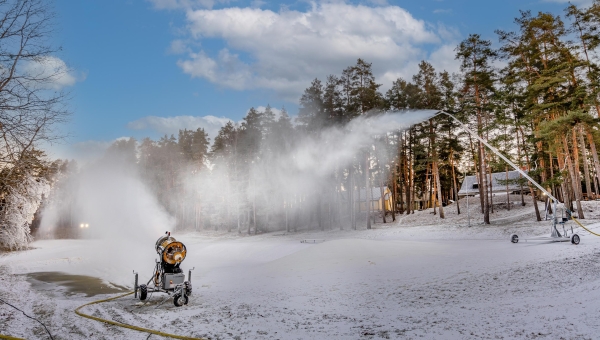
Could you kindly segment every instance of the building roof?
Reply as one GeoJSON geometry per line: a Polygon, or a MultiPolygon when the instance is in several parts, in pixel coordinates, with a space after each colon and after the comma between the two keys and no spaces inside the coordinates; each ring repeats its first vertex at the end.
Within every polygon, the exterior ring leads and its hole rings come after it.
{"type": "MultiPolygon", "coordinates": [[[[459,196],[472,195],[479,194],[478,182],[478,178],[475,176],[466,176],[464,180],[458,193],[459,196]]],[[[504,182],[502,185],[500,181],[505,181],[507,178],[507,172],[500,172],[498,173],[492,173],[492,192],[494,193],[507,191],[507,186],[504,182]]],[[[514,180],[520,178],[521,174],[517,171],[508,171],[508,180],[514,180]]],[[[508,191],[515,191],[522,190],[518,183],[508,183],[508,191]]],[[[527,185],[523,185],[523,190],[529,190],[527,185]]],[[[487,179],[489,180],[489,174],[487,179]]],[[[526,173],[528,171],[523,171],[526,173]]]]}

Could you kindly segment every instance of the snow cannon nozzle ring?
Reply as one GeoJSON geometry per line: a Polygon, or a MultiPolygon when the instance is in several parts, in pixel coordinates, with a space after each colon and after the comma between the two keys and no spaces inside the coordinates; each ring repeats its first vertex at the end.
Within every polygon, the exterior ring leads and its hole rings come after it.
{"type": "Polygon", "coordinates": [[[170,235],[170,232],[166,232],[166,235],[159,238],[156,242],[155,247],[156,251],[159,256],[161,264],[166,264],[174,266],[177,265],[177,266],[185,259],[187,251],[185,245],[181,242],[178,241],[170,235]]]}

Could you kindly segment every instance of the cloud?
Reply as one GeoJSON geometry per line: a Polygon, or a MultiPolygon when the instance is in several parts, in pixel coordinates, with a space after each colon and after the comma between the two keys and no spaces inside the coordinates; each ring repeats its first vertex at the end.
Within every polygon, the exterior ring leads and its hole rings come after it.
{"type": "Polygon", "coordinates": [[[77,76],[74,71],[68,68],[64,61],[56,57],[51,56],[35,61],[28,61],[23,64],[23,71],[31,77],[37,79],[42,83],[44,88],[59,90],[74,85],[77,81],[81,81],[85,79],[84,75],[77,76]]]}
{"type": "Polygon", "coordinates": [[[374,5],[378,5],[382,6],[384,5],[388,5],[388,1],[386,0],[368,0],[368,2],[374,4],[374,5]]]}
{"type": "Polygon", "coordinates": [[[186,73],[194,77],[203,78],[226,87],[241,90],[246,89],[246,85],[252,80],[252,72],[250,66],[240,61],[237,54],[231,54],[228,49],[221,49],[216,60],[209,57],[203,52],[197,53],[191,53],[189,56],[190,59],[177,61],[178,66],[186,73]]]}
{"type": "Polygon", "coordinates": [[[187,46],[186,42],[182,40],[178,39],[177,39],[173,41],[172,41],[168,51],[171,54],[183,54],[187,52],[191,52],[187,46]]]}
{"type": "MultiPolygon", "coordinates": [[[[419,61],[428,57],[427,48],[441,44],[442,38],[435,26],[414,18],[409,12],[397,6],[385,5],[374,7],[335,2],[311,3],[311,7],[305,11],[283,9],[278,12],[249,7],[244,8],[234,7],[215,10],[208,9],[186,10],[187,28],[190,38],[200,41],[207,39],[223,40],[226,46],[218,51],[202,50],[191,52],[177,62],[182,71],[194,78],[202,78],[222,87],[239,90],[254,89],[272,89],[287,100],[296,101],[306,86],[316,77],[322,78],[329,74],[340,74],[343,68],[355,64],[359,57],[373,64],[375,74],[379,79],[385,74],[399,74],[410,77],[406,72],[419,61]]],[[[384,88],[392,82],[385,77],[384,88]]]]}
{"type": "Polygon", "coordinates": [[[442,39],[445,43],[443,44],[448,44],[449,41],[453,41],[452,42],[461,40],[461,35],[459,31],[456,27],[448,26],[442,23],[438,23],[437,26],[437,32],[438,34],[442,39]]]}
{"type": "Polygon", "coordinates": [[[134,130],[153,130],[162,135],[170,135],[172,134],[177,135],[179,130],[186,129],[191,130],[195,130],[198,128],[203,128],[212,140],[217,136],[219,129],[228,123],[231,119],[223,117],[208,116],[182,116],[166,117],[148,116],[131,122],[127,124],[127,127],[134,130]]]}
{"type": "Polygon", "coordinates": [[[266,1],[258,0],[253,0],[251,3],[251,7],[255,8],[259,8],[267,4],[267,2],[266,1]]]}
{"type": "Polygon", "coordinates": [[[460,70],[460,62],[455,59],[456,52],[455,49],[458,44],[445,44],[430,54],[429,62],[433,65],[435,69],[440,71],[445,70],[451,73],[458,73],[460,70]]]}
{"type": "Polygon", "coordinates": [[[156,9],[165,9],[169,10],[180,9],[213,8],[217,3],[229,3],[229,0],[148,0],[153,4],[156,9]]]}
{"type": "Polygon", "coordinates": [[[577,5],[579,5],[588,6],[592,4],[593,0],[543,0],[543,2],[562,3],[571,3],[577,5]]]}

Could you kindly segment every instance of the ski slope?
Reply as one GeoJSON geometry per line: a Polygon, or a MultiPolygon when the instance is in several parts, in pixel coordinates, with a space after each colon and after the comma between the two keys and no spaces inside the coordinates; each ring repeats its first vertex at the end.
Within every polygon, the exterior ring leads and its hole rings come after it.
{"type": "MultiPolygon", "coordinates": [[[[162,296],[154,295],[146,306],[130,297],[104,304],[86,307],[85,313],[176,334],[215,339],[478,339],[482,338],[595,339],[600,332],[597,316],[600,312],[600,238],[580,232],[582,243],[577,246],[565,243],[509,243],[511,232],[540,235],[548,231],[548,222],[468,227],[453,225],[451,220],[428,226],[411,226],[400,220],[394,224],[376,224],[374,230],[280,232],[248,237],[213,232],[173,235],[187,245],[188,256],[181,266],[186,271],[193,267],[194,294],[186,307],[175,308],[170,300],[159,306],[162,296]],[[322,243],[301,243],[305,239],[325,239],[322,243]]],[[[106,282],[131,287],[133,282],[132,270],[139,271],[141,279],[149,279],[154,263],[153,244],[136,245],[134,253],[127,252],[126,243],[107,244],[99,240],[47,240],[33,243],[35,250],[1,255],[0,298],[15,303],[44,322],[57,339],[145,339],[149,335],[102,324],[76,316],[72,310],[82,304],[108,296],[73,293],[60,284],[36,282],[24,274],[39,272],[60,272],[98,277],[106,282]]],[[[32,339],[45,337],[41,327],[5,305],[0,305],[0,333],[32,339]]],[[[600,224],[594,224],[592,230],[600,231],[600,224]]]]}

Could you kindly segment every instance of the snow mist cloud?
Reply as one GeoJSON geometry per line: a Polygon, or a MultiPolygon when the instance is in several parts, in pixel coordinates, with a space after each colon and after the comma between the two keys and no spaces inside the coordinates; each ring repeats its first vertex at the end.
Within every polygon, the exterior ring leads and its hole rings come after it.
{"type": "MultiPolygon", "coordinates": [[[[212,164],[199,171],[181,171],[182,181],[172,181],[179,189],[166,198],[163,192],[151,190],[148,173],[143,177],[140,173],[155,171],[138,162],[135,141],[121,139],[111,146],[100,160],[87,166],[60,187],[54,188],[58,193],[43,212],[40,232],[44,233],[63,225],[89,224],[89,228],[78,229],[82,236],[101,240],[107,244],[101,253],[89,255],[100,264],[108,266],[123,256],[118,249],[128,252],[127,268],[146,265],[154,255],[153,242],[167,230],[178,231],[205,229],[209,227],[235,229],[236,219],[241,232],[240,218],[249,226],[249,209],[260,210],[252,220],[261,219],[261,231],[283,230],[282,211],[295,199],[312,204],[326,192],[349,190],[342,173],[353,167],[362,167],[366,161],[366,150],[370,150],[372,159],[386,157],[385,149],[376,142],[392,131],[404,130],[435,115],[437,110],[420,110],[385,113],[374,113],[359,117],[342,127],[325,128],[318,133],[308,131],[299,136],[293,144],[282,150],[280,140],[262,139],[261,144],[261,156],[250,160],[240,158],[244,155],[229,154],[230,159],[211,159],[212,164]],[[183,221],[190,213],[196,216],[195,220],[183,221]],[[172,216],[166,211],[166,207],[178,212],[172,216]],[[332,182],[332,176],[342,176],[332,182]]],[[[310,226],[311,207],[294,211],[301,216],[300,228],[310,226]]],[[[354,181],[357,187],[365,186],[363,177],[354,181]]]]}
{"type": "Polygon", "coordinates": [[[301,171],[313,171],[319,174],[324,175],[332,171],[335,167],[343,165],[354,157],[359,149],[371,144],[374,136],[381,135],[394,130],[404,130],[415,124],[424,121],[439,111],[431,110],[421,110],[419,111],[393,112],[368,118],[360,117],[354,120],[345,129],[335,128],[327,129],[317,138],[308,138],[289,155],[289,159],[282,160],[287,164],[291,162],[301,171]]]}
{"type": "MultiPolygon", "coordinates": [[[[81,238],[99,239],[105,246],[101,247],[94,247],[94,251],[80,255],[92,264],[91,268],[113,268],[129,278],[132,269],[141,269],[150,266],[155,255],[153,247],[155,240],[168,230],[173,230],[175,221],[162,207],[140,178],[135,162],[135,149],[131,148],[125,150],[117,148],[113,144],[102,158],[85,166],[81,171],[61,182],[54,189],[54,195],[50,197],[49,203],[42,212],[40,231],[41,235],[45,235],[70,230],[70,236],[77,232],[81,238]],[[80,228],[81,224],[88,225],[88,228],[80,228]]],[[[120,141],[121,145],[127,145],[127,141],[120,141]]],[[[129,146],[135,145],[131,140],[129,146]]]]}
{"type": "MultiPolygon", "coordinates": [[[[297,137],[293,145],[282,147],[282,139],[262,138],[259,155],[245,160],[246,155],[231,153],[223,158],[215,159],[212,167],[200,173],[191,173],[182,181],[188,196],[200,193],[203,212],[211,222],[211,227],[233,229],[248,233],[258,224],[261,231],[285,230],[289,220],[294,220],[298,228],[310,228],[313,214],[320,200],[334,199],[335,193],[349,190],[348,169],[363,168],[366,161],[366,150],[370,150],[370,162],[385,161],[391,156],[380,141],[393,131],[404,130],[435,115],[437,110],[420,110],[367,115],[359,117],[342,127],[327,128],[317,133],[309,131],[297,137]]],[[[365,177],[355,178],[354,185],[359,188],[365,186],[365,177]]],[[[373,173],[379,171],[378,176],[387,169],[372,169],[373,173]]],[[[237,144],[237,148],[243,148],[247,145],[237,144]]]]}

